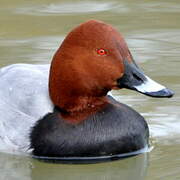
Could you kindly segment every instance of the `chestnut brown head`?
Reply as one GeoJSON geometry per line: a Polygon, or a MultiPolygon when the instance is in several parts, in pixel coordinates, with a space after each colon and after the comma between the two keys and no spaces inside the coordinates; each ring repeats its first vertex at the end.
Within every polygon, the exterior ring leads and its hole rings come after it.
{"type": "Polygon", "coordinates": [[[106,96],[107,92],[113,89],[124,88],[132,89],[151,96],[165,97],[169,97],[173,95],[171,91],[149,79],[138,67],[135,63],[124,39],[120,33],[110,25],[108,25],[102,22],[94,20],[91,20],[78,26],[69,33],[56,53],[53,58],[50,71],[49,86],[50,96],[54,104],[57,105],[61,102],[63,105],[67,100],[71,101],[78,97],[101,97],[106,96]],[[149,84],[149,82],[152,86],[152,91],[149,84]]]}

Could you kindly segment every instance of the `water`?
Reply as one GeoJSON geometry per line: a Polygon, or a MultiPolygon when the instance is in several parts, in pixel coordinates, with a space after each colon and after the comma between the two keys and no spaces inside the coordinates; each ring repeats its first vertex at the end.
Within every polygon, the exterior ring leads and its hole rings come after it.
{"type": "Polygon", "coordinates": [[[147,97],[132,91],[126,90],[122,90],[114,92],[115,97],[120,101],[131,106],[143,115],[146,119],[149,125],[151,134],[151,141],[154,148],[151,152],[137,156],[117,161],[90,165],[71,165],[46,163],[35,160],[29,157],[0,153],[0,169],[1,179],[25,179],[59,179],[88,180],[92,179],[103,180],[115,179],[132,180],[179,180],[180,178],[180,109],[180,86],[179,82],[180,54],[180,23],[179,19],[180,13],[180,4],[179,0],[169,1],[153,1],[115,0],[107,1],[103,0],[99,1],[63,0],[47,0],[27,1],[23,0],[5,1],[1,0],[0,13],[0,21],[1,25],[0,32],[0,66],[16,63],[45,64],[50,62],[55,51],[67,33],[76,25],[90,19],[97,19],[102,20],[113,25],[124,35],[135,60],[144,71],[153,79],[174,90],[176,94],[172,99],[158,99],[147,97]]]}

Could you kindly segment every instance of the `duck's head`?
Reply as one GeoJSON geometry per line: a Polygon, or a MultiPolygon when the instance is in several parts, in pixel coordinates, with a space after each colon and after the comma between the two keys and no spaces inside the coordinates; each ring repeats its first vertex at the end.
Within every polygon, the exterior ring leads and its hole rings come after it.
{"type": "Polygon", "coordinates": [[[110,90],[124,88],[132,89],[149,96],[158,97],[169,97],[173,96],[173,92],[170,90],[152,80],[145,75],[139,68],[135,62],[130,52],[124,39],[120,33],[111,26],[99,21],[91,20],[78,26],[69,33],[56,53],[53,58],[50,71],[49,86],[50,96],[54,104],[59,107],[70,111],[81,109],[91,104],[90,101],[94,101],[105,97],[110,90]]]}

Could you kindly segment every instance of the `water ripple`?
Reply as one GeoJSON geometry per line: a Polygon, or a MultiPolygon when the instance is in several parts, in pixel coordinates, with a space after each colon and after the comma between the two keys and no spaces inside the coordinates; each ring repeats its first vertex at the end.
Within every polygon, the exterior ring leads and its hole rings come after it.
{"type": "Polygon", "coordinates": [[[51,36],[47,37],[38,37],[23,39],[12,39],[6,40],[8,39],[0,39],[0,48],[8,49],[8,53],[7,50],[3,53],[3,50],[1,54],[1,59],[5,59],[3,60],[6,61],[13,63],[14,59],[18,59],[18,62],[25,62],[49,63],[54,53],[57,49],[58,48],[60,43],[63,39],[63,37],[59,36],[51,36]],[[12,57],[11,55],[12,53],[12,57]]]}
{"type": "Polygon", "coordinates": [[[79,14],[88,13],[101,12],[109,10],[116,6],[115,3],[105,2],[94,2],[96,1],[90,2],[84,2],[80,1],[82,2],[72,3],[60,3],[56,4],[52,3],[52,4],[36,6],[26,7],[17,8],[16,11],[16,13],[21,14],[33,15],[40,16],[59,15],[57,14],[66,15],[79,14]]]}
{"type": "Polygon", "coordinates": [[[156,60],[161,58],[159,57],[165,57],[163,58],[172,57],[179,57],[180,48],[179,41],[180,34],[179,30],[160,29],[155,31],[152,30],[136,32],[130,33],[132,34],[128,36],[128,44],[133,53],[134,57],[138,56],[137,57],[137,59],[141,59],[141,62],[145,62],[149,60],[149,59],[153,59],[156,60]]]}

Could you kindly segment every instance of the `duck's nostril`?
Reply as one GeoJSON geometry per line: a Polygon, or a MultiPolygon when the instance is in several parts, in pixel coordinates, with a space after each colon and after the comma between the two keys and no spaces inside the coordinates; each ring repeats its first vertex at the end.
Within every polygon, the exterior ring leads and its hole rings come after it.
{"type": "Polygon", "coordinates": [[[136,74],[134,73],[132,74],[134,78],[135,79],[139,81],[142,81],[143,83],[143,79],[136,74]]]}

